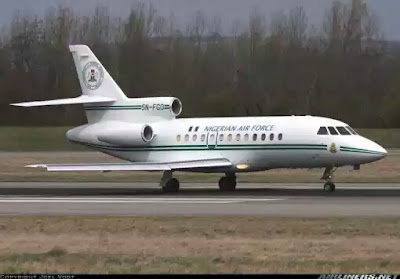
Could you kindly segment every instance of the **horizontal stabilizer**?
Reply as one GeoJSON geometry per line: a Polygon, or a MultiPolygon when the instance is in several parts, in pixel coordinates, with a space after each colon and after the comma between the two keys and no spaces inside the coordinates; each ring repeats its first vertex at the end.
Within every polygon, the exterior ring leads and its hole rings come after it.
{"type": "Polygon", "coordinates": [[[174,170],[183,169],[206,168],[227,167],[232,166],[229,160],[225,159],[216,159],[197,160],[187,161],[168,162],[160,163],[149,162],[131,163],[113,163],[81,164],[47,164],[29,165],[25,167],[41,168],[45,168],[49,171],[57,171],[61,172],[74,171],[155,171],[174,170]]]}
{"type": "Polygon", "coordinates": [[[59,105],[80,104],[102,103],[114,102],[116,99],[108,97],[98,96],[94,96],[82,95],[80,96],[75,98],[57,99],[53,100],[37,101],[18,103],[10,104],[14,106],[29,107],[48,106],[59,105]]]}

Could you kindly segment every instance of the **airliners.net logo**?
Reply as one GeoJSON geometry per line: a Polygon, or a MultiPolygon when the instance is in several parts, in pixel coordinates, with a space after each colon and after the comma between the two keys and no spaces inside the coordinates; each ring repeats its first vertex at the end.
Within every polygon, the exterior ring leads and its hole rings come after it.
{"type": "Polygon", "coordinates": [[[359,274],[321,274],[318,279],[397,279],[397,276],[399,275],[383,274],[363,274],[365,275],[359,274]]]}

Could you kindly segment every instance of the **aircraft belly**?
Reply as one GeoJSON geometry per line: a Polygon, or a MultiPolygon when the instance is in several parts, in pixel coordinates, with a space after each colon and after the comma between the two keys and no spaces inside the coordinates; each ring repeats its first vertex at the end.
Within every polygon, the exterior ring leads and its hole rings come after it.
{"type": "Polygon", "coordinates": [[[323,167],[329,164],[333,160],[325,155],[326,151],[304,150],[217,150],[187,151],[112,151],[106,150],[105,153],[132,162],[161,162],[176,161],[209,159],[218,158],[227,158],[234,167],[202,170],[204,169],[196,169],[195,172],[225,172],[229,171],[242,172],[257,171],[278,168],[314,168],[323,167]],[[250,166],[246,169],[239,170],[235,166],[245,164],[250,166]]]}

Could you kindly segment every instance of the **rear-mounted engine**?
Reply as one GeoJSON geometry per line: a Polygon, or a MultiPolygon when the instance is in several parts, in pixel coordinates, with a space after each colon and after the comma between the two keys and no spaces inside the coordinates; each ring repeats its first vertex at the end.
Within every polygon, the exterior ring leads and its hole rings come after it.
{"type": "Polygon", "coordinates": [[[104,131],[98,132],[97,137],[99,141],[121,146],[138,146],[143,145],[150,142],[154,137],[154,132],[151,126],[146,124],[124,124],[124,126],[105,129],[104,131]]]}

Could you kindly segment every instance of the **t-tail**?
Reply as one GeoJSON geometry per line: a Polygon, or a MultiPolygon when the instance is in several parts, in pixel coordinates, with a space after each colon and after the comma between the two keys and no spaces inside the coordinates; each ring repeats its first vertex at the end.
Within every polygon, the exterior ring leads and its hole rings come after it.
{"type": "Polygon", "coordinates": [[[62,99],[28,102],[11,104],[15,106],[30,107],[60,105],[83,104],[87,118],[89,124],[107,121],[118,121],[134,123],[149,123],[162,120],[174,118],[180,114],[182,109],[182,104],[177,98],[171,97],[137,98],[128,98],[87,45],[72,45],[68,47],[73,57],[82,93],[80,97],[62,99]]]}

